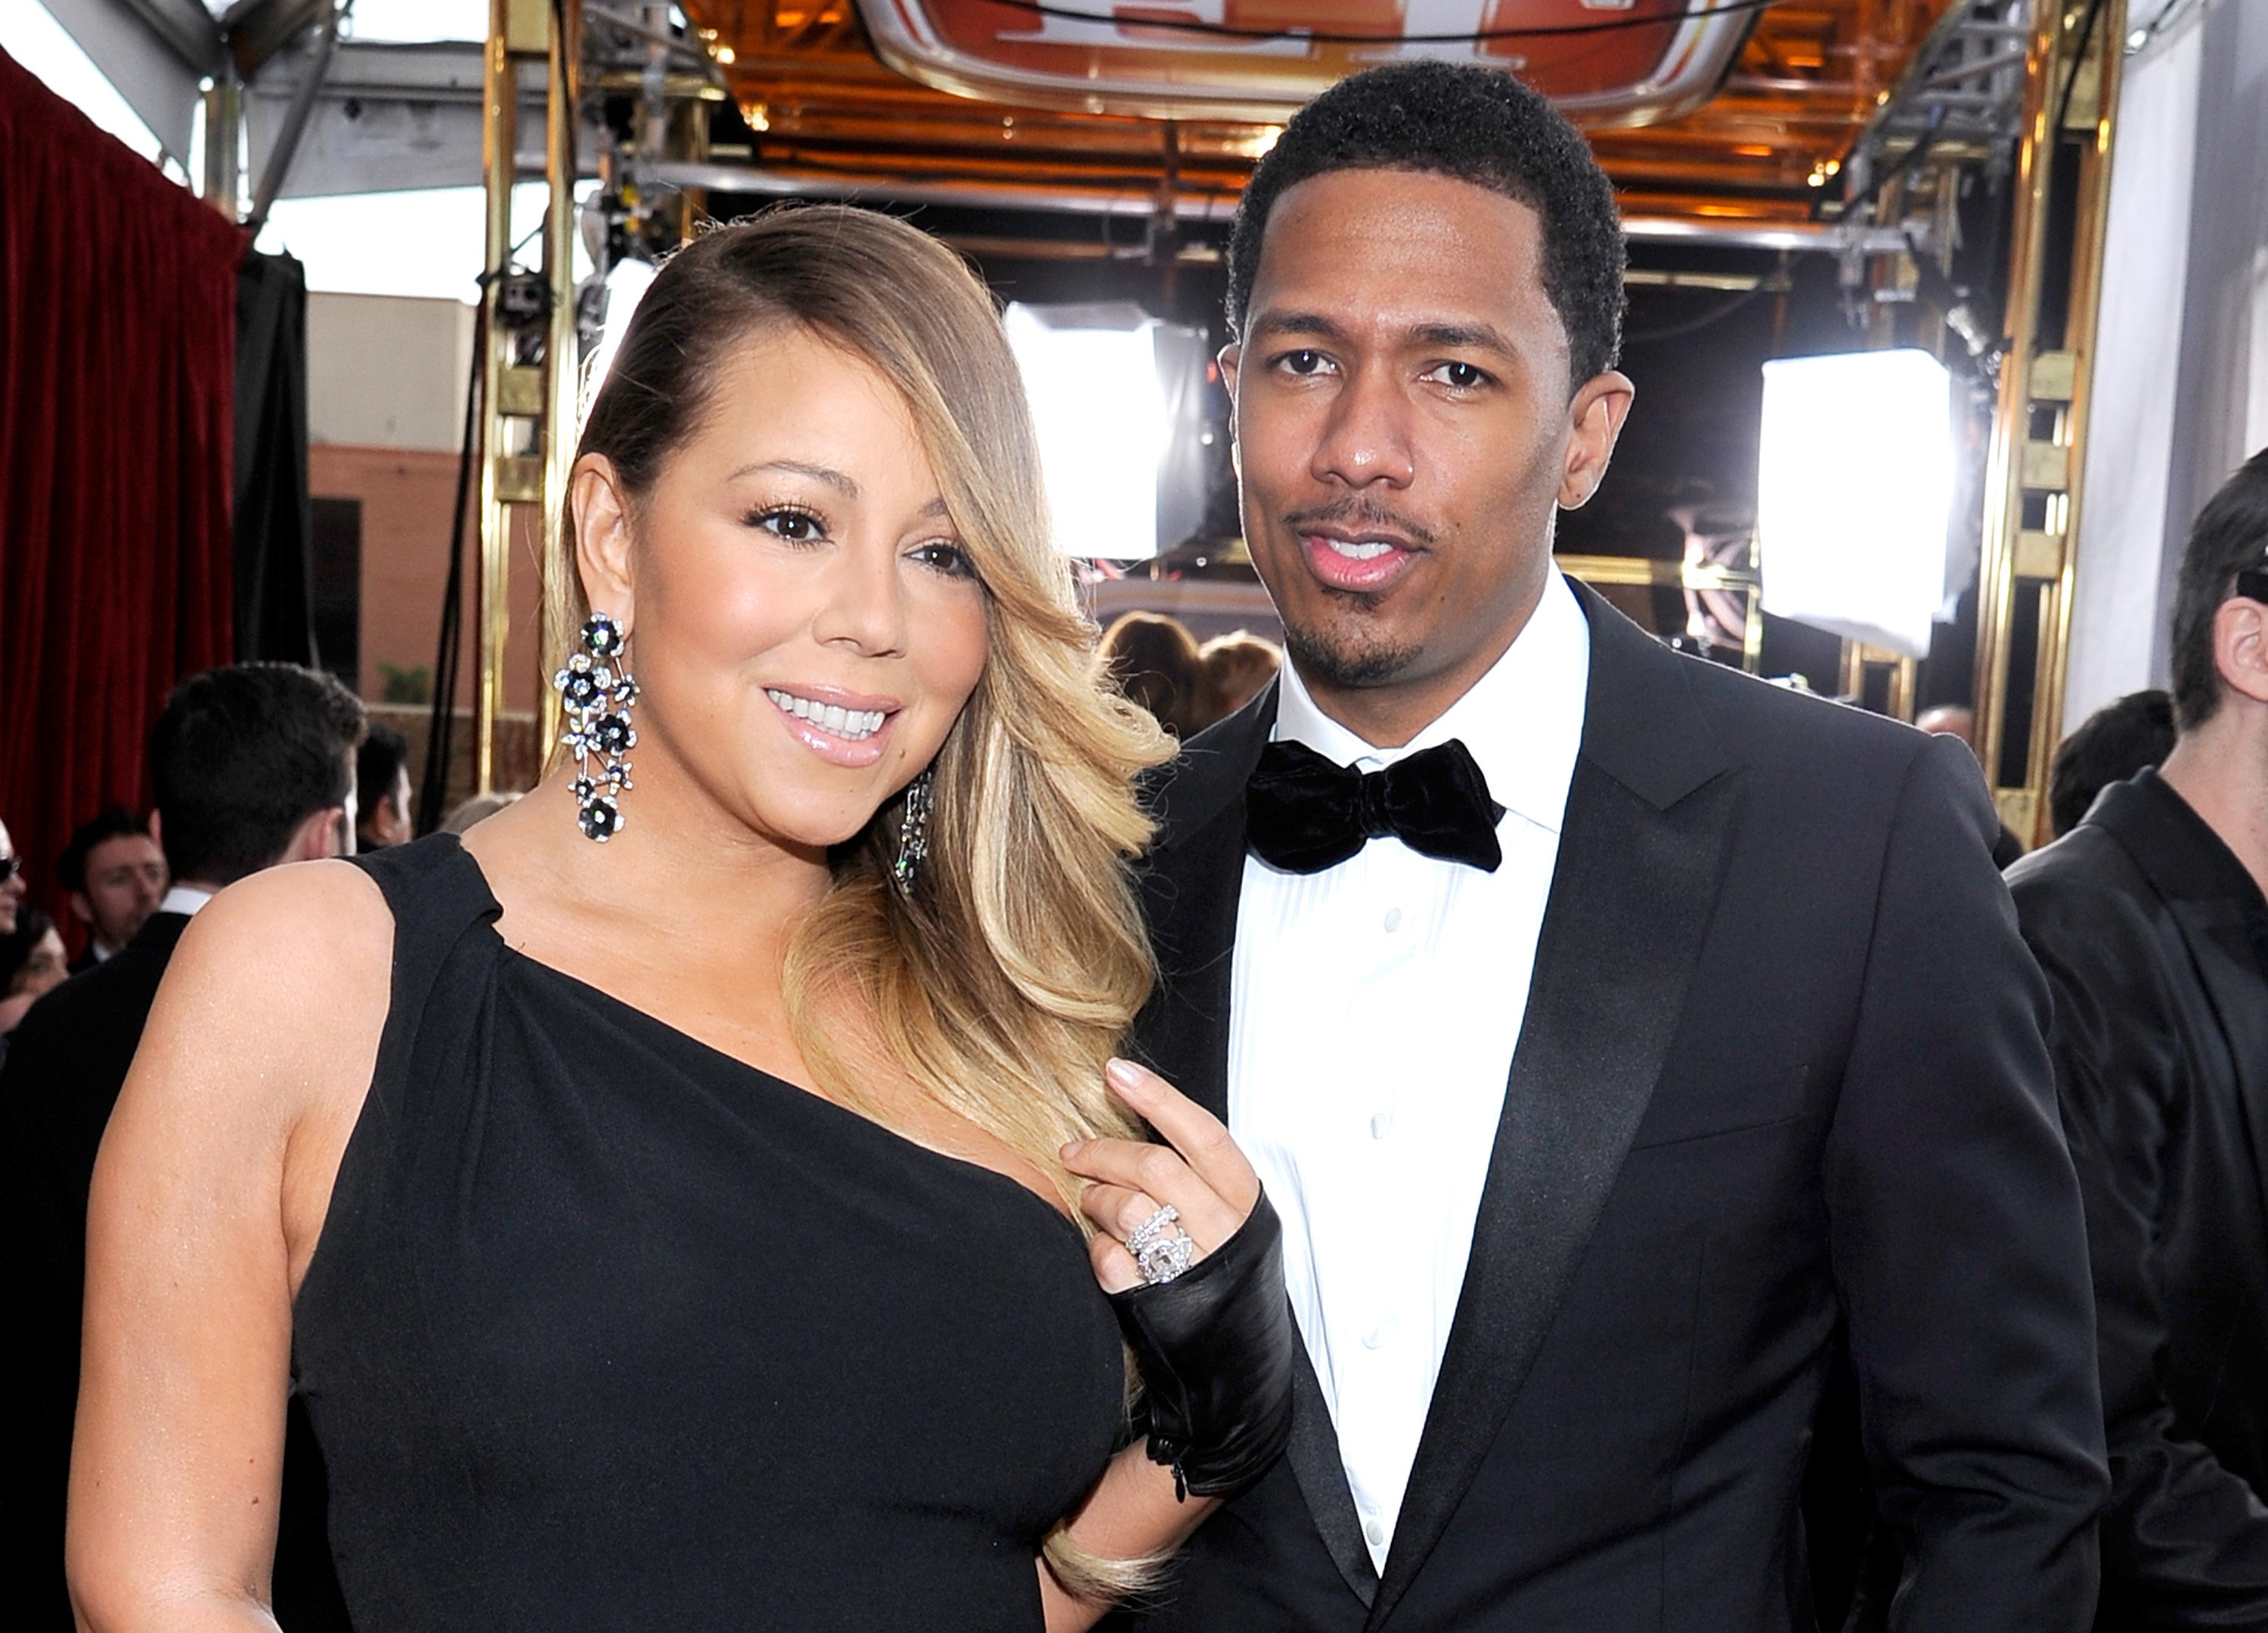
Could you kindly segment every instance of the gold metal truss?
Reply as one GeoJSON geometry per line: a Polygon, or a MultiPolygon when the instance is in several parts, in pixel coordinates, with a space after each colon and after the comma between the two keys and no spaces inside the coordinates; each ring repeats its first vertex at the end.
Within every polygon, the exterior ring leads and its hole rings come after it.
{"type": "MultiPolygon", "coordinates": [[[[534,508],[539,533],[563,514],[575,430],[576,347],[572,268],[575,100],[581,0],[490,0],[483,109],[483,167],[486,197],[481,415],[478,682],[475,712],[475,783],[478,792],[493,791],[497,767],[497,724],[503,709],[510,634],[510,556],[515,511],[534,508]],[[539,284],[546,298],[534,313],[525,304],[529,284],[512,279],[512,192],[520,177],[515,159],[518,115],[526,80],[540,69],[545,90],[547,207],[539,284]]],[[[556,711],[539,707],[538,743],[549,740],[556,711]]],[[[538,666],[553,646],[552,631],[535,630],[538,666]]]]}
{"type": "Polygon", "coordinates": [[[2036,9],[2029,46],[2024,129],[2018,160],[2004,361],[1987,466],[1978,605],[1976,741],[2004,822],[2029,845],[2044,839],[2047,776],[2060,726],[2070,633],[2073,567],[2110,176],[2113,126],[2125,38],[2125,0],[2043,0],[2036,9]]]}

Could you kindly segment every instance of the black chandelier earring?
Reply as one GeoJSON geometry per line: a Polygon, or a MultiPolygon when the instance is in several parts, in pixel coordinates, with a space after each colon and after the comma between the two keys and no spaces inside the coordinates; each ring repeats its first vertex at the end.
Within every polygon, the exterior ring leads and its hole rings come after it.
{"type": "Polygon", "coordinates": [[[638,740],[629,713],[637,695],[637,683],[619,664],[628,640],[620,625],[607,614],[593,612],[579,632],[583,650],[572,655],[554,678],[569,724],[561,741],[576,757],[578,772],[571,786],[578,805],[578,827],[590,840],[604,843],[622,828],[621,794],[631,789],[630,761],[623,756],[638,740]]]}
{"type": "Polygon", "coordinates": [[[929,850],[929,825],[933,807],[933,769],[926,769],[908,784],[904,793],[896,856],[892,866],[892,878],[902,894],[910,897],[929,850]]]}

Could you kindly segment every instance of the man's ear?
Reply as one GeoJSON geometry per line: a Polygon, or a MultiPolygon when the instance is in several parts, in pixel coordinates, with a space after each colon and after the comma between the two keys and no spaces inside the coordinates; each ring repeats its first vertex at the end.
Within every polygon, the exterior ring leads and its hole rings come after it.
{"type": "Polygon", "coordinates": [[[92,927],[95,922],[92,901],[83,892],[70,891],[67,898],[71,913],[82,923],[92,927]]]}
{"type": "Polygon", "coordinates": [[[570,476],[568,512],[574,530],[572,543],[575,565],[592,610],[607,612],[629,634],[635,623],[632,499],[610,459],[590,453],[578,461],[570,476]]]}
{"type": "Polygon", "coordinates": [[[2215,666],[2222,683],[2255,702],[2268,703],[2268,606],[2239,595],[2223,603],[2216,613],[2213,629],[2215,666]]]}
{"type": "Polygon", "coordinates": [[[1563,510],[1579,509],[1591,498],[1604,478],[1634,396],[1634,384],[1618,371],[1610,370],[1592,378],[1578,389],[1569,406],[1571,430],[1557,502],[1563,510]]]}
{"type": "Polygon", "coordinates": [[[334,805],[312,813],[296,827],[283,855],[277,858],[277,864],[297,861],[325,859],[351,853],[346,841],[348,813],[345,805],[334,805]]]}

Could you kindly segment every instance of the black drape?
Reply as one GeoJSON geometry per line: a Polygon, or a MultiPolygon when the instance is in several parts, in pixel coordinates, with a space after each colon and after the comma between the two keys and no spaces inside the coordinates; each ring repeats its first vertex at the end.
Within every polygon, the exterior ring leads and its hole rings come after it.
{"type": "Polygon", "coordinates": [[[236,651],[238,660],[270,659],[315,665],[319,662],[313,628],[313,521],[309,479],[306,322],[306,290],[303,266],[291,255],[247,254],[238,277],[233,534],[236,651]]]}

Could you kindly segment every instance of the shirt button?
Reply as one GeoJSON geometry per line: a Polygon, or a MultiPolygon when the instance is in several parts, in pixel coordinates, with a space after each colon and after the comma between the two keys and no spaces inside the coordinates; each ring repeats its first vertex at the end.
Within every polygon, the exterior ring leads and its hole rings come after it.
{"type": "Polygon", "coordinates": [[[1366,1349],[1374,1350],[1381,1347],[1385,1341],[1386,1334],[1383,1326],[1374,1326],[1363,1334],[1362,1342],[1366,1349]]]}
{"type": "Polygon", "coordinates": [[[1386,1541],[1386,1532],[1381,1523],[1374,1519],[1365,1523],[1364,1534],[1368,1544],[1373,1548],[1384,1547],[1386,1541]]]}
{"type": "Polygon", "coordinates": [[[1384,917],[1383,926],[1386,932],[1392,933],[1398,930],[1403,921],[1403,911],[1398,907],[1388,909],[1384,917]]]}
{"type": "Polygon", "coordinates": [[[1388,1136],[1392,1124],[1388,1113],[1381,1112],[1373,1115],[1369,1122],[1369,1132],[1373,1139],[1382,1141],[1388,1136]]]}

